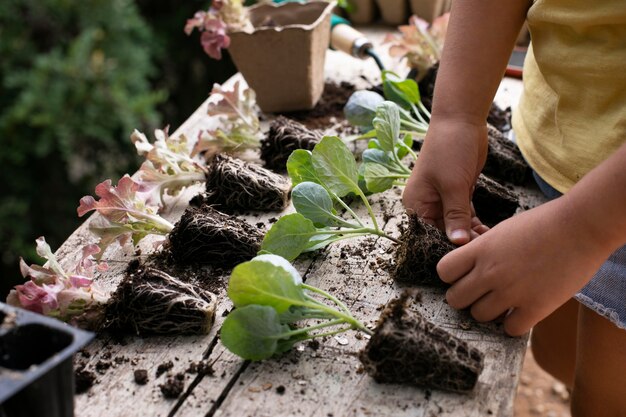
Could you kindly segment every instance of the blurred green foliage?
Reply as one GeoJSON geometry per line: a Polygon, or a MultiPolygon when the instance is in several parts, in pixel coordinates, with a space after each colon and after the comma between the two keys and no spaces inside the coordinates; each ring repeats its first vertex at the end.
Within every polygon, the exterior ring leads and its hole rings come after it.
{"type": "Polygon", "coordinates": [[[106,178],[116,180],[126,172],[134,172],[140,165],[128,138],[134,127],[147,132],[168,123],[174,128],[188,117],[206,97],[213,83],[225,80],[235,70],[230,62],[212,63],[204,54],[197,39],[189,39],[183,32],[184,21],[197,10],[206,6],[206,2],[196,1],[181,2],[170,0],[156,2],[125,0],[1,0],[0,5],[0,187],[0,298],[4,299],[9,287],[21,281],[17,262],[20,255],[35,261],[34,240],[43,234],[55,250],[82,221],[75,216],[79,198],[92,193],[95,185],[106,178]]]}

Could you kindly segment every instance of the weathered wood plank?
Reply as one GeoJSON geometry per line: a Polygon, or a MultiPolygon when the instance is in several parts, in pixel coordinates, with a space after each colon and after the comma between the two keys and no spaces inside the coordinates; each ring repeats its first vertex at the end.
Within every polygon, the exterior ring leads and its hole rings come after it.
{"type": "MultiPolygon", "coordinates": [[[[509,415],[525,344],[525,339],[506,339],[494,325],[472,324],[470,331],[463,331],[459,326],[471,322],[465,313],[453,311],[440,301],[444,298],[440,290],[425,290],[424,303],[417,308],[449,330],[479,345],[488,352],[486,366],[476,391],[468,397],[437,392],[429,393],[415,388],[377,385],[366,375],[358,373],[358,360],[352,355],[367,342],[350,334],[341,340],[329,339],[317,351],[305,345],[279,360],[253,364],[247,364],[226,351],[217,338],[217,331],[230,304],[221,293],[216,323],[210,335],[183,337],[126,338],[124,346],[109,339],[99,339],[88,348],[92,357],[80,359],[92,367],[116,357],[135,359],[136,363],[124,362],[115,364],[99,377],[100,382],[88,394],[77,396],[76,410],[79,417],[140,415],[161,416],[234,415],[328,415],[483,415],[492,408],[494,415],[509,415]],[[191,361],[198,361],[205,358],[214,365],[215,376],[186,375],[186,392],[178,401],[164,400],[157,386],[165,380],[166,374],[155,380],[154,371],[157,365],[168,360],[175,362],[173,372],[183,372],[191,361]],[[133,383],[133,369],[148,368],[150,381],[145,387],[133,383]],[[277,394],[276,387],[285,386],[285,395],[277,394]]],[[[356,257],[341,258],[341,250],[362,246],[364,239],[339,243],[320,255],[299,261],[297,266],[309,283],[334,291],[341,298],[349,302],[359,318],[373,323],[379,313],[378,308],[399,292],[384,271],[369,270],[369,260],[356,257]]],[[[370,85],[361,75],[371,82],[379,81],[378,70],[372,61],[357,61],[342,54],[329,51],[326,67],[327,78],[339,81],[348,80],[363,88],[370,85]]],[[[125,265],[134,255],[134,250],[113,250],[105,256],[113,261],[111,270],[99,279],[109,290],[115,289],[125,265]]],[[[92,241],[85,224],[68,239],[59,252],[65,263],[71,263],[80,256],[79,247],[92,241]]],[[[184,133],[190,138],[195,138],[199,130],[208,127],[205,102],[174,134],[184,133]]],[[[178,199],[177,204],[167,217],[173,221],[180,217],[188,199],[197,189],[188,191],[178,199]]],[[[391,209],[400,214],[401,210],[398,194],[385,194],[391,209]]],[[[277,217],[276,213],[246,217],[253,223],[277,217]]],[[[382,54],[386,64],[402,74],[405,69],[382,54]]],[[[380,42],[383,31],[379,30],[367,34],[380,42]]],[[[385,226],[390,230],[395,230],[397,219],[393,219],[385,226]]],[[[390,245],[378,240],[376,247],[383,251],[390,245]]],[[[142,246],[144,253],[150,252],[150,240],[142,246]]],[[[514,94],[499,90],[504,100],[514,94]]],[[[387,252],[373,255],[388,257],[387,252]]]]}

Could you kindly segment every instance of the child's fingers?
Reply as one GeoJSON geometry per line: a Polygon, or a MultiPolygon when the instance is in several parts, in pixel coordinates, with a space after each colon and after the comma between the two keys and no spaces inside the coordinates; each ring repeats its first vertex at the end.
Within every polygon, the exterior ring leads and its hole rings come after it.
{"type": "Polygon", "coordinates": [[[495,291],[491,291],[474,303],[471,307],[471,315],[479,322],[488,322],[496,319],[506,313],[509,308],[509,300],[502,296],[502,294],[495,291]]]}
{"type": "Polygon", "coordinates": [[[511,336],[520,336],[528,332],[532,327],[538,321],[531,309],[523,308],[516,308],[504,319],[504,329],[507,334],[511,336]]]}
{"type": "Polygon", "coordinates": [[[453,286],[448,289],[446,293],[446,300],[450,306],[456,309],[462,309],[468,307],[480,299],[486,294],[490,292],[491,288],[487,286],[484,280],[481,280],[474,270],[455,282],[453,286]]]}
{"type": "Polygon", "coordinates": [[[437,265],[437,271],[441,279],[445,282],[451,284],[470,272],[474,268],[475,262],[475,258],[472,254],[472,246],[465,246],[451,251],[441,259],[437,265]]]}

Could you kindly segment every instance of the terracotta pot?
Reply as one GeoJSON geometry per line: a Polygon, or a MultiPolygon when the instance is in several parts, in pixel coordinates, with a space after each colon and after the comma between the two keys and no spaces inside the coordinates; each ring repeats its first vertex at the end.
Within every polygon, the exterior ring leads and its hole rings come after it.
{"type": "Polygon", "coordinates": [[[385,23],[396,26],[399,25],[406,24],[408,20],[408,4],[406,0],[376,0],[378,6],[381,12],[382,18],[385,23]]]}
{"type": "Polygon", "coordinates": [[[375,0],[349,0],[350,4],[353,6],[354,10],[348,14],[350,21],[355,24],[365,24],[372,23],[376,15],[376,9],[375,0]]]}
{"type": "Polygon", "coordinates": [[[257,101],[263,112],[277,112],[312,109],[321,96],[324,86],[324,66],[326,50],[329,46],[330,34],[330,16],[335,2],[313,1],[308,3],[261,4],[250,8],[250,18],[254,29],[249,31],[237,31],[228,33],[231,39],[229,51],[234,62],[248,84],[257,93],[257,101]]]}
{"type": "Polygon", "coordinates": [[[450,4],[449,0],[411,0],[411,9],[412,13],[429,22],[430,24],[436,18],[442,14],[449,10],[450,4]]]}

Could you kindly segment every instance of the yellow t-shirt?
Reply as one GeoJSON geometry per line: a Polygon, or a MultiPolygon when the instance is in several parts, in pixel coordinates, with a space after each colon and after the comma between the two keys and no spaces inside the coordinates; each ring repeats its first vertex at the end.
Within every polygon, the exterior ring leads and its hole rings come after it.
{"type": "Polygon", "coordinates": [[[524,66],[524,91],[517,111],[513,117],[513,124],[521,151],[526,159],[539,175],[560,192],[565,192],[588,172],[604,160],[626,141],[626,0],[535,0],[528,13],[527,20],[533,41],[524,66]]]}

